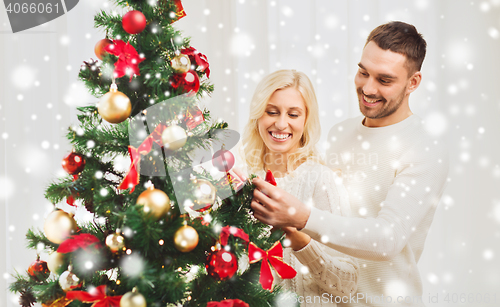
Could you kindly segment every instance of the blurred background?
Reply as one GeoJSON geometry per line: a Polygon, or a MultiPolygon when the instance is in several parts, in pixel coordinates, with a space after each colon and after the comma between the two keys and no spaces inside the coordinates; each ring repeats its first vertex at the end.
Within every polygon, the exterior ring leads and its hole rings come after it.
{"type": "MultiPolygon", "coordinates": [[[[313,81],[320,104],[322,134],[321,151],[329,129],[338,122],[360,114],[353,82],[366,37],[373,28],[388,21],[399,20],[414,24],[428,42],[427,56],[422,69],[423,79],[421,86],[410,98],[410,106],[413,112],[424,119],[429,132],[448,145],[451,163],[448,186],[436,213],[419,266],[424,284],[424,301],[429,306],[500,306],[500,298],[500,69],[500,0],[471,1],[467,0],[313,0],[309,1],[287,0],[183,0],[183,6],[188,16],[173,24],[191,38],[191,45],[207,56],[210,63],[211,81],[215,86],[215,94],[202,100],[214,117],[228,121],[230,128],[241,132],[247,120],[249,103],[257,82],[265,75],[278,69],[295,69],[305,72],[313,81]],[[428,302],[427,297],[437,295],[440,300],[428,302]]],[[[18,306],[17,297],[6,289],[15,271],[24,272],[36,257],[36,251],[26,249],[25,233],[29,227],[42,228],[45,216],[54,208],[43,196],[45,189],[53,179],[67,174],[61,169],[61,160],[72,149],[65,136],[68,126],[77,123],[75,107],[96,103],[98,99],[88,95],[86,89],[77,80],[78,71],[84,60],[95,58],[93,45],[106,34],[93,28],[93,16],[99,9],[116,10],[113,6],[101,0],[84,0],[66,15],[37,27],[13,35],[5,9],[0,14],[0,306],[18,306]]],[[[85,215],[85,208],[79,208],[76,216],[85,215]]]]}

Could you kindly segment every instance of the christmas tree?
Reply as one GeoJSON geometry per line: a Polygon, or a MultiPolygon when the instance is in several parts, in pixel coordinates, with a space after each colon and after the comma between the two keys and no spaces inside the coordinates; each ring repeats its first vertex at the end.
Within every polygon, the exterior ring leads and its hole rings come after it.
{"type": "MultiPolygon", "coordinates": [[[[238,142],[238,134],[230,130],[224,121],[211,122],[209,111],[198,108],[199,99],[215,90],[208,80],[210,73],[208,58],[195,49],[171,24],[186,15],[180,1],[159,0],[155,2],[116,0],[115,5],[123,8],[124,15],[102,11],[95,16],[95,26],[104,30],[107,37],[97,42],[95,52],[99,60],[84,62],[78,77],[99,100],[97,104],[78,108],[79,125],[70,127],[67,136],[74,150],[62,159],[62,166],[69,176],[52,183],[46,190],[46,197],[56,207],[45,219],[43,231],[31,229],[27,234],[28,246],[48,255],[48,261],[37,259],[28,267],[27,274],[18,274],[10,287],[11,291],[20,293],[20,304],[25,307],[38,303],[49,307],[72,306],[216,306],[221,302],[238,306],[271,306],[280,292],[278,288],[272,289],[273,280],[271,270],[282,255],[282,231],[273,231],[252,217],[249,207],[254,187],[249,181],[243,182],[229,172],[235,161],[229,149],[238,142]],[[93,215],[93,221],[77,224],[72,214],[57,208],[64,202],[74,207],[83,206],[93,215]],[[131,162],[126,172],[117,167],[117,158],[126,156],[131,162]],[[196,161],[210,161],[216,171],[200,165],[196,161]]],[[[294,276],[294,270],[282,263],[280,276],[294,276]]]]}

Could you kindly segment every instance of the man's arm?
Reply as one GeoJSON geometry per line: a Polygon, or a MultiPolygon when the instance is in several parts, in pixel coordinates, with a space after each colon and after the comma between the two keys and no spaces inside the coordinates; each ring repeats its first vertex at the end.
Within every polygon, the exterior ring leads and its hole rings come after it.
{"type": "Polygon", "coordinates": [[[402,158],[393,183],[389,188],[385,201],[380,204],[381,208],[376,218],[353,218],[340,216],[309,207],[305,205],[284,191],[267,184],[260,179],[254,181],[255,185],[270,197],[259,191],[255,190],[252,205],[256,218],[270,225],[296,227],[317,240],[343,253],[362,259],[382,261],[390,260],[406,246],[413,232],[427,232],[429,229],[416,229],[421,221],[427,216],[433,213],[444,189],[448,171],[448,163],[447,156],[440,147],[434,146],[429,150],[425,150],[426,146],[419,144],[402,158]]]}

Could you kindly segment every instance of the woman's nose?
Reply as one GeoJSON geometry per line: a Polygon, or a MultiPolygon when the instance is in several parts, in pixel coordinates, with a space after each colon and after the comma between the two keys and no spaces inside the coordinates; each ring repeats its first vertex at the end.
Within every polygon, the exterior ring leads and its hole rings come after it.
{"type": "Polygon", "coordinates": [[[279,117],[276,122],[275,125],[278,130],[283,130],[287,128],[288,124],[288,122],[285,114],[284,114],[280,116],[279,117]]]}

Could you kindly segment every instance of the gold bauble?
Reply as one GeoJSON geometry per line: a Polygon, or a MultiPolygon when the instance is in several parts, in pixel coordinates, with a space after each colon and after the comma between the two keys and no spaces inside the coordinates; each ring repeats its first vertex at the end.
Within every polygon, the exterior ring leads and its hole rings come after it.
{"type": "Polygon", "coordinates": [[[135,287],[131,292],[128,292],[124,295],[122,297],[120,301],[120,307],[145,307],[147,306],[146,301],[143,295],[138,292],[137,291],[135,287]]]}
{"type": "Polygon", "coordinates": [[[176,72],[181,73],[185,73],[191,69],[191,62],[188,55],[183,54],[179,54],[172,59],[171,64],[172,67],[176,72]]]}
{"type": "Polygon", "coordinates": [[[203,179],[194,179],[192,182],[193,186],[192,193],[194,197],[193,202],[197,205],[192,209],[197,210],[205,210],[209,207],[215,202],[216,196],[216,188],[212,184],[212,183],[207,180],[203,179]]]}
{"type": "Polygon", "coordinates": [[[62,210],[58,210],[50,213],[47,217],[44,224],[44,231],[47,239],[54,243],[58,244],[62,243],[62,242],[76,231],[77,225],[75,221],[71,215],[62,210]]]}
{"type": "Polygon", "coordinates": [[[184,129],[174,124],[172,124],[172,125],[168,127],[162,132],[162,136],[161,136],[163,144],[164,144],[164,148],[171,150],[176,150],[182,147],[183,147],[187,140],[187,135],[184,129]]]}
{"type": "Polygon", "coordinates": [[[144,212],[152,215],[158,219],[170,211],[170,200],[167,194],[161,190],[152,188],[149,189],[141,193],[137,199],[137,205],[143,205],[144,212]]]}
{"type": "Polygon", "coordinates": [[[53,251],[49,256],[47,260],[47,263],[49,270],[55,274],[60,271],[64,263],[64,254],[62,253],[58,253],[57,251],[53,251]]]}
{"type": "Polygon", "coordinates": [[[98,105],[98,111],[102,118],[111,123],[120,123],[127,119],[131,115],[132,106],[129,98],[124,94],[116,89],[116,86],[111,86],[110,91],[100,98],[98,105]]]}
{"type": "Polygon", "coordinates": [[[69,291],[73,290],[80,287],[80,279],[73,273],[69,270],[64,272],[60,275],[59,282],[60,287],[61,286],[62,290],[66,292],[69,291]]]}
{"type": "Polygon", "coordinates": [[[123,236],[119,233],[115,233],[107,236],[105,242],[106,246],[111,250],[111,252],[115,253],[122,250],[125,246],[125,241],[123,236]]]}
{"type": "Polygon", "coordinates": [[[177,230],[174,235],[174,244],[175,248],[182,252],[189,252],[193,250],[197,246],[199,239],[198,233],[192,226],[184,225],[177,230]]]}

